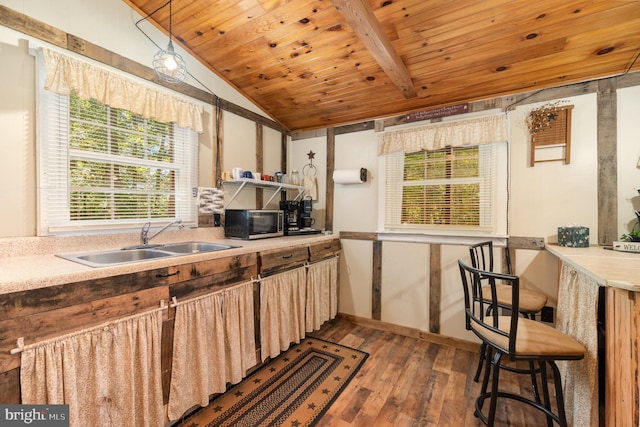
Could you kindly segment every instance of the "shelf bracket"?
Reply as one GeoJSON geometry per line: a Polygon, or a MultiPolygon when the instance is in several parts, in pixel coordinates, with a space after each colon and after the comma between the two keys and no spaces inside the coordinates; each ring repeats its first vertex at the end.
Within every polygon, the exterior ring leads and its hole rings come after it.
{"type": "Polygon", "coordinates": [[[276,191],[274,191],[272,195],[264,205],[263,209],[270,204],[277,195],[280,194],[281,190],[282,190],[282,186],[279,186],[276,191]]]}
{"type": "Polygon", "coordinates": [[[247,182],[246,181],[242,181],[240,186],[239,186],[235,192],[225,204],[228,205],[230,205],[237,196],[245,186],[247,182]]]}

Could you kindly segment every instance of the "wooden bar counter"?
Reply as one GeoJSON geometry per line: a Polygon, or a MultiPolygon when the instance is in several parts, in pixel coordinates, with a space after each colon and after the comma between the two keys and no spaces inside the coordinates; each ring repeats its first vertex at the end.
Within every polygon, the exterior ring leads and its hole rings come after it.
{"type": "MultiPolygon", "coordinates": [[[[599,363],[604,366],[604,382],[599,388],[604,394],[604,408],[600,409],[599,424],[610,426],[640,426],[640,360],[639,356],[640,292],[640,254],[612,251],[602,247],[574,248],[547,245],[546,249],[558,258],[560,265],[560,277],[558,301],[558,328],[564,330],[580,339],[592,334],[579,331],[601,328],[600,343],[601,351],[597,352],[599,363]],[[595,307],[580,308],[585,302],[589,305],[595,303],[595,307]]],[[[576,396],[593,394],[592,390],[585,390],[589,385],[598,387],[597,374],[576,390],[576,396]]],[[[593,418],[590,425],[594,425],[593,418]]]]}

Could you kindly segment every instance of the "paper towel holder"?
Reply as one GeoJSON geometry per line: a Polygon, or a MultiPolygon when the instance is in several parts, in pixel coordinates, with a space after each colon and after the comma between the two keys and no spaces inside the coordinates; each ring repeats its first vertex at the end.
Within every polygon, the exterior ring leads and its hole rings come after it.
{"type": "Polygon", "coordinates": [[[363,183],[367,181],[367,177],[368,173],[366,168],[360,168],[359,171],[357,169],[339,170],[334,170],[333,175],[334,180],[338,184],[350,184],[363,183]],[[350,178],[348,181],[342,182],[342,180],[336,177],[339,174],[343,174],[346,172],[349,174],[350,178]]]}
{"type": "Polygon", "coordinates": [[[360,178],[362,182],[366,182],[367,180],[367,169],[365,168],[360,168],[360,178]]]}

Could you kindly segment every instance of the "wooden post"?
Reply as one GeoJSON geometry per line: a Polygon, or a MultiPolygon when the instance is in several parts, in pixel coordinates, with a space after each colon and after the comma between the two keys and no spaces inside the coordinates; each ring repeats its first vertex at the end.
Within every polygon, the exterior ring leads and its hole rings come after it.
{"type": "Polygon", "coordinates": [[[441,244],[430,244],[430,251],[429,288],[429,332],[439,334],[440,332],[441,299],[441,287],[442,283],[441,272],[441,244]]]}
{"type": "Polygon", "coordinates": [[[373,243],[372,281],[372,320],[381,320],[381,305],[382,303],[381,298],[382,276],[381,278],[382,270],[382,241],[376,239],[373,243]]]}
{"type": "MultiPolygon", "coordinates": [[[[263,125],[256,122],[256,171],[259,175],[263,173],[264,163],[264,138],[263,125]]],[[[256,188],[256,209],[262,209],[264,201],[263,196],[263,192],[262,188],[256,188]]],[[[253,179],[261,179],[261,176],[255,177],[254,175],[253,179]]]]}
{"type": "MultiPolygon", "coordinates": [[[[281,133],[281,163],[280,170],[283,174],[287,174],[287,159],[288,141],[286,133],[281,133]]],[[[281,192],[280,200],[284,202],[287,198],[287,191],[281,192]]]]}
{"type": "Polygon", "coordinates": [[[617,96],[616,91],[617,87],[615,78],[598,80],[597,107],[597,144],[598,166],[597,172],[598,176],[597,182],[598,212],[598,246],[609,245],[618,238],[617,227],[617,109],[617,96]]]}
{"type": "Polygon", "coordinates": [[[335,168],[335,128],[327,128],[327,155],[326,168],[326,196],[325,219],[325,230],[333,231],[333,226],[334,194],[334,189],[333,172],[335,168]]]}
{"type": "Polygon", "coordinates": [[[224,157],[223,156],[223,134],[224,114],[217,102],[214,106],[213,123],[214,144],[215,148],[213,151],[213,183],[214,187],[221,188],[223,164],[224,157]]]}

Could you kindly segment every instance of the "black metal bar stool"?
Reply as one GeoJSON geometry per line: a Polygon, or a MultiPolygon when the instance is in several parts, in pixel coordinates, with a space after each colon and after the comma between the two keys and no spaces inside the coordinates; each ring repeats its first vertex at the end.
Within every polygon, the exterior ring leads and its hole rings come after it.
{"type": "MultiPolygon", "coordinates": [[[[544,294],[536,291],[521,288],[519,294],[519,305],[518,312],[525,317],[536,321],[536,314],[541,311],[547,302],[548,297],[544,294]]],[[[492,241],[485,241],[469,246],[470,257],[472,267],[487,271],[494,272],[494,264],[493,245],[492,241]]],[[[511,287],[507,284],[498,284],[496,289],[499,308],[511,309],[512,293],[511,287]]],[[[478,382],[482,369],[486,354],[486,344],[482,343],[479,352],[479,359],[474,381],[478,382]]],[[[532,376],[532,383],[537,400],[538,396],[537,382],[535,378],[535,371],[531,365],[529,370],[521,370],[511,367],[504,368],[519,373],[530,373],[532,376]]],[[[506,274],[513,274],[509,252],[507,249],[505,258],[506,262],[506,274]]],[[[487,315],[489,315],[492,308],[491,304],[487,304],[487,315]]]]}
{"type": "Polygon", "coordinates": [[[458,261],[464,294],[466,328],[474,332],[486,347],[486,356],[485,371],[480,394],[476,400],[475,414],[488,426],[493,426],[495,418],[497,401],[500,398],[512,399],[529,405],[541,411],[546,415],[548,425],[552,425],[555,420],[562,427],[567,426],[560,373],[555,362],[559,360],[578,360],[583,358],[586,351],[583,345],[571,337],[546,324],[520,316],[519,305],[520,289],[518,276],[496,273],[471,267],[461,259],[458,261]],[[501,362],[504,357],[511,361],[524,361],[538,364],[541,373],[543,400],[539,401],[499,389],[501,362]],[[511,313],[507,316],[501,316],[498,310],[502,305],[498,299],[498,286],[503,283],[511,287],[511,313]],[[548,366],[552,371],[555,390],[557,413],[553,412],[551,408],[547,370],[548,366]],[[490,402],[488,414],[482,413],[484,403],[488,398],[490,402]],[[488,304],[491,309],[488,313],[484,306],[488,304]],[[491,376],[491,391],[487,387],[491,376]]]}

